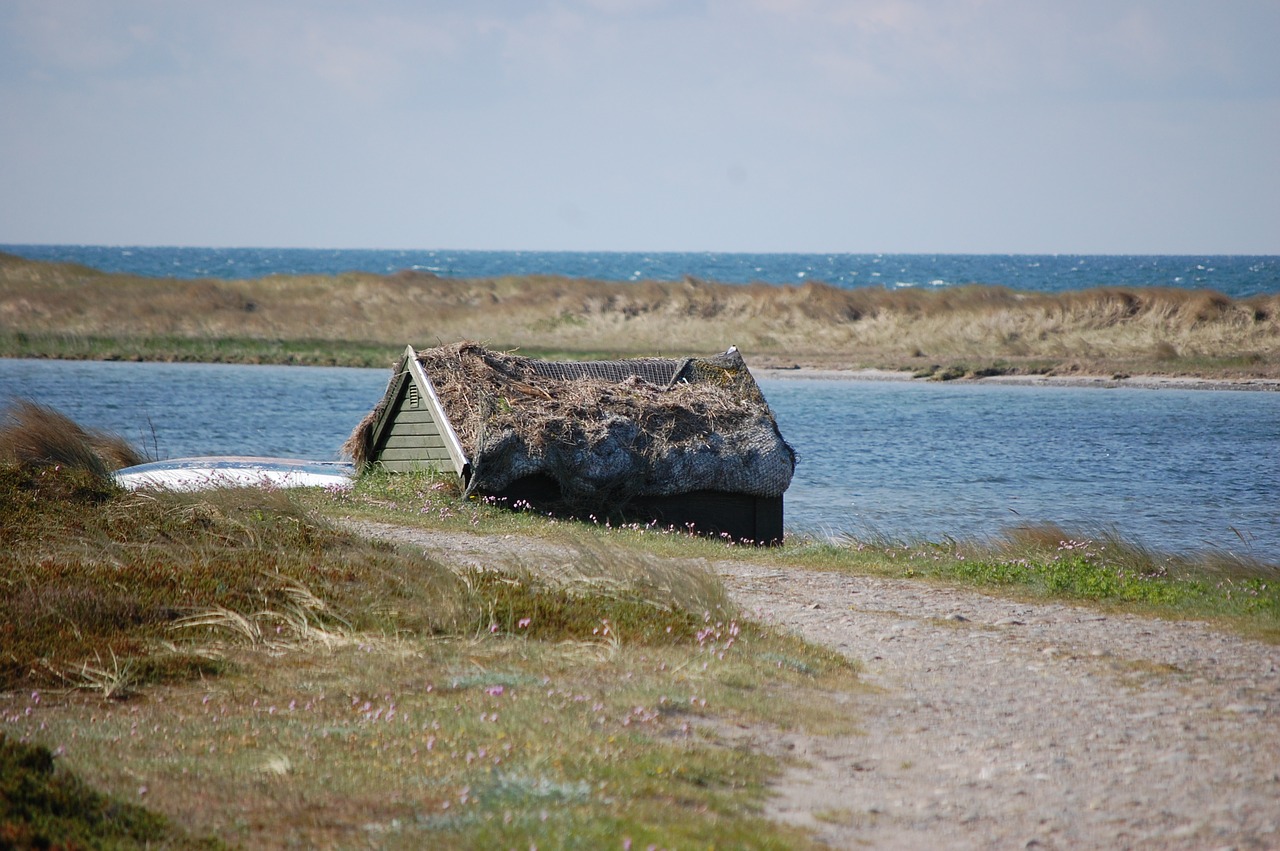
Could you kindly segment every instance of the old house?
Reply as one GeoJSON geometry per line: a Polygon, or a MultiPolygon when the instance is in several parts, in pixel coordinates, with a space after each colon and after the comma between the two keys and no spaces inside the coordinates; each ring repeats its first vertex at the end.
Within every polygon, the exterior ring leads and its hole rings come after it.
{"type": "Polygon", "coordinates": [[[465,493],[485,495],[555,513],[618,522],[650,523],[760,543],[777,543],[783,536],[783,494],[790,483],[796,461],[756,383],[736,349],[708,358],[647,358],[586,362],[551,362],[494,351],[467,342],[418,351],[408,346],[394,369],[384,397],[355,430],[343,448],[361,468],[375,464],[392,471],[433,469],[457,474],[465,493]]]}

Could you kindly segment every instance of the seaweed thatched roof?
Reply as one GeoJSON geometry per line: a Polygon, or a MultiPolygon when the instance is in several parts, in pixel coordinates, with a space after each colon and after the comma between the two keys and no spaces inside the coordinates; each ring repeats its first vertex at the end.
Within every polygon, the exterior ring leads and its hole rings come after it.
{"type": "MultiPolygon", "coordinates": [[[[780,496],[789,486],[797,457],[781,436],[765,399],[736,349],[710,358],[651,358],[588,362],[550,362],[489,350],[475,343],[465,342],[417,352],[417,358],[432,385],[469,460],[468,491],[498,492],[525,476],[544,474],[556,481],[564,497],[573,503],[618,505],[639,496],[665,496],[707,490],[771,497],[780,496]]],[[[371,424],[381,411],[377,409],[358,426],[344,448],[360,464],[369,462],[371,424]]]]}

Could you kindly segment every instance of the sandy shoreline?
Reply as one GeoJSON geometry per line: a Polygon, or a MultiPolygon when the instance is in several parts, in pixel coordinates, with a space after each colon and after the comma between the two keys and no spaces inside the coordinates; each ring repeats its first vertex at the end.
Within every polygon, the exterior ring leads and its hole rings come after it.
{"type": "MultiPolygon", "coordinates": [[[[1249,391],[1280,391],[1280,378],[1212,379],[1192,377],[1144,375],[1121,377],[1098,375],[1001,375],[978,378],[960,378],[945,382],[960,384],[994,384],[1016,386],[1039,386],[1148,389],[1174,389],[1224,391],[1228,390],[1249,391]]],[[[878,369],[843,369],[800,367],[790,368],[752,367],[750,372],[758,379],[835,380],[866,381],[928,382],[936,379],[914,377],[910,372],[878,369]]]]}

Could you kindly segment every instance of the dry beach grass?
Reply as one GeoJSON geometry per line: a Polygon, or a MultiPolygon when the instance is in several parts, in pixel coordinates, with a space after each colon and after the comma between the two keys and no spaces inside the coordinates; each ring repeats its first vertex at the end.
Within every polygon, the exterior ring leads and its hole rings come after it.
{"type": "Polygon", "coordinates": [[[75,425],[51,412],[26,420],[25,446],[83,444],[58,456],[8,450],[0,467],[0,677],[0,841],[23,847],[72,839],[83,846],[220,847],[624,847],[874,847],[1267,848],[1277,836],[1280,589],[1274,565],[1195,563],[1035,529],[994,548],[959,544],[892,546],[798,540],[767,552],[651,530],[571,526],[461,498],[447,480],[420,475],[368,475],[352,489],[290,493],[235,489],[194,494],[122,493],[80,457],[96,452],[75,425]]]}
{"type": "MultiPolygon", "coordinates": [[[[78,777],[111,795],[72,810],[131,814],[130,843],[169,846],[579,847],[738,846],[1273,848],[1278,834],[1280,584],[1275,566],[1221,555],[1187,560],[1036,528],[987,545],[792,541],[769,553],[644,531],[567,527],[462,499],[447,481],[369,476],[351,491],[292,494],[233,489],[196,495],[118,492],[103,475],[130,457],[111,441],[32,405],[15,409],[0,443],[0,761],[40,796],[0,795],[0,846],[72,837],[88,848],[108,834],[102,822],[46,823],[55,783],[78,777]]],[[[1208,292],[1099,290],[1040,297],[982,286],[935,292],[719,285],[703,282],[616,284],[548,278],[453,281],[423,275],[272,278],[256,281],[158,281],[0,257],[0,349],[12,355],[385,364],[408,343],[471,337],[560,357],[709,352],[735,342],[760,366],[878,367],[940,377],[1009,373],[1280,378],[1280,295],[1233,301],[1208,292]]]]}
{"type": "MultiPolygon", "coordinates": [[[[75,457],[7,452],[0,479],[0,769],[0,847],[429,847],[607,847],[629,837],[639,844],[810,847],[803,832],[763,819],[764,780],[777,770],[777,758],[725,747],[697,731],[701,718],[760,719],[781,707],[804,728],[838,730],[849,726],[826,696],[858,691],[855,663],[737,618],[721,584],[702,568],[558,536],[562,569],[496,553],[479,566],[450,564],[339,529],[316,508],[338,515],[358,504],[383,515],[408,495],[383,490],[316,492],[310,509],[285,492],[238,488],[190,494],[121,491],[102,475],[105,460],[81,465],[75,457]]],[[[416,479],[403,515],[471,529],[498,511],[416,479]]],[[[71,422],[48,415],[24,426],[64,432],[60,443],[81,441],[79,459],[95,453],[71,422]]],[[[56,435],[23,435],[26,444],[56,445],[56,435]]]]}
{"type": "Polygon", "coordinates": [[[385,365],[409,342],[421,347],[465,338],[542,356],[571,357],[709,353],[737,344],[753,367],[887,368],[940,377],[1010,373],[1183,375],[1216,378],[1280,378],[1280,293],[1233,300],[1214,292],[1150,288],[1096,288],[1061,294],[1032,294],[979,285],[933,290],[839,289],[816,282],[801,286],[729,285],[700,281],[617,283],[543,276],[458,280],[413,271],[391,275],[281,276],[239,281],[149,279],[0,255],[0,353],[15,356],[215,360],[385,365]]]}

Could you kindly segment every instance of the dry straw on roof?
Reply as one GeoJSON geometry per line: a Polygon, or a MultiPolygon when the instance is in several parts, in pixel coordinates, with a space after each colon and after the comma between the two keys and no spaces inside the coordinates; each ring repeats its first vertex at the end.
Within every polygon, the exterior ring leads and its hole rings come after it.
{"type": "MultiPolygon", "coordinates": [[[[418,352],[421,367],[430,379],[473,467],[468,489],[496,493],[524,476],[543,474],[554,479],[569,502],[615,506],[637,496],[669,496],[703,489],[770,497],[781,495],[789,485],[795,462],[794,451],[783,441],[768,406],[737,351],[705,359],[644,359],[582,363],[554,363],[491,351],[467,342],[418,352]]],[[[369,438],[357,429],[347,448],[360,462],[359,448],[369,438]]]]}

